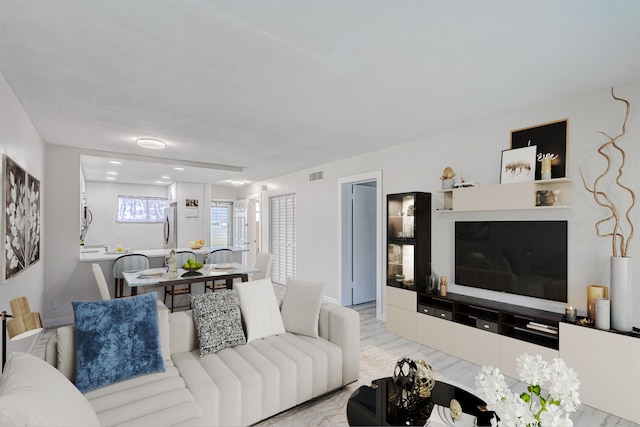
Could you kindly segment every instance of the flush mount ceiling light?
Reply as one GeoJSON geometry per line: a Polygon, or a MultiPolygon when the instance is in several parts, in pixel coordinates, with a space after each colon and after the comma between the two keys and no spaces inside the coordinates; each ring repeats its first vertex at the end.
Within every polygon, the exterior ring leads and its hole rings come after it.
{"type": "Polygon", "coordinates": [[[236,186],[240,186],[245,184],[245,182],[240,180],[232,180],[231,179],[230,184],[236,186]]]}
{"type": "Polygon", "coordinates": [[[155,149],[153,150],[161,149],[165,148],[166,144],[162,141],[157,139],[149,138],[141,138],[136,141],[138,146],[139,146],[146,149],[155,149]]]}

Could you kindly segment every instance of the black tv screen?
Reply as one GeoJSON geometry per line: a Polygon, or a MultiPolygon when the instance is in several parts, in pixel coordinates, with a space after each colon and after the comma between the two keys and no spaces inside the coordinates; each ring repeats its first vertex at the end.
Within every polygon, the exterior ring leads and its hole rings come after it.
{"type": "Polygon", "coordinates": [[[455,284],[563,302],[567,302],[567,221],[482,221],[468,222],[455,222],[455,284]]]}

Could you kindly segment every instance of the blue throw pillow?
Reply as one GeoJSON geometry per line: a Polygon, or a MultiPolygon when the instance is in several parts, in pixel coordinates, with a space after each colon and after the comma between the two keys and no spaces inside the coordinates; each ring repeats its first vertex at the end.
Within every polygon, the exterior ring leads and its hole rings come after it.
{"type": "Polygon", "coordinates": [[[83,393],[118,382],[146,374],[165,371],[161,350],[158,325],[157,297],[155,292],[133,297],[91,302],[72,302],[75,320],[76,378],[76,387],[83,393]]]}

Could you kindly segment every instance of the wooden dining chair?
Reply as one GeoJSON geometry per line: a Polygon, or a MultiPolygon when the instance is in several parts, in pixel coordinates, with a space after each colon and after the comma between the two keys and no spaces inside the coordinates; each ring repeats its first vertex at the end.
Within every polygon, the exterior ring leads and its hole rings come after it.
{"type": "Polygon", "coordinates": [[[112,271],[115,282],[114,298],[119,298],[123,297],[124,285],[124,279],[123,272],[132,272],[144,270],[149,268],[149,259],[146,255],[140,254],[125,254],[114,260],[112,271]]]}
{"type": "MultiPolygon", "coordinates": [[[[183,285],[176,285],[168,287],[165,287],[164,298],[164,302],[166,305],[167,296],[171,296],[171,302],[170,311],[173,312],[174,308],[174,296],[180,295],[191,294],[192,288],[191,283],[183,285]]],[[[176,264],[178,268],[179,268],[187,262],[189,258],[193,258],[195,260],[196,256],[194,252],[190,251],[177,251],[176,254],[176,264]]]]}
{"type": "MultiPolygon", "coordinates": [[[[207,256],[205,262],[207,264],[222,264],[233,263],[234,257],[233,251],[229,249],[218,249],[212,251],[207,256]]],[[[205,294],[209,288],[212,292],[218,289],[227,289],[226,280],[211,280],[211,282],[205,282],[205,286],[204,290],[205,294]]]]}

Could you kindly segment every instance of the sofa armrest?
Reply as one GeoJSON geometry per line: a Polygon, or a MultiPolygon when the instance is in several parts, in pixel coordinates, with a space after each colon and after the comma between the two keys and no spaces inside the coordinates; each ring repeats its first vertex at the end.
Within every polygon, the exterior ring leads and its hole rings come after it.
{"type": "Polygon", "coordinates": [[[186,352],[190,352],[198,347],[197,334],[194,323],[191,310],[171,313],[169,317],[170,335],[170,351],[172,355],[177,353],[186,352]]]}
{"type": "Polygon", "coordinates": [[[360,372],[360,322],[359,313],[353,309],[347,308],[331,302],[324,301],[321,306],[319,321],[319,335],[324,338],[337,345],[342,349],[343,367],[343,384],[345,385],[358,380],[360,372]]]}
{"type": "Polygon", "coordinates": [[[57,368],[57,338],[56,334],[52,334],[47,341],[45,349],[45,361],[51,365],[57,368]]]}

